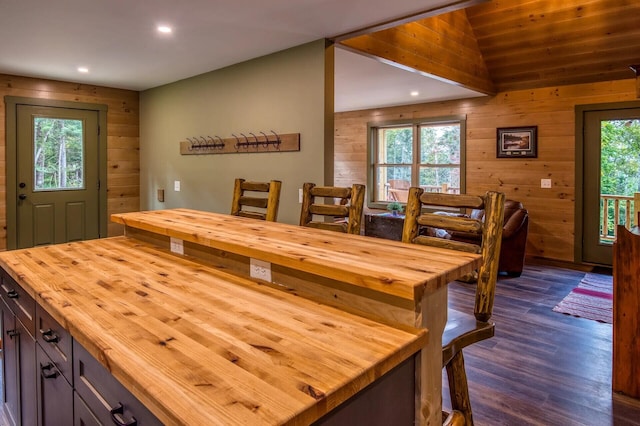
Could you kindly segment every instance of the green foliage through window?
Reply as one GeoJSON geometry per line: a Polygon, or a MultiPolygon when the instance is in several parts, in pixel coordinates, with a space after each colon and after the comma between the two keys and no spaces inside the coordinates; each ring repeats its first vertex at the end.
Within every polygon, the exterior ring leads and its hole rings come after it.
{"type": "Polygon", "coordinates": [[[83,124],[82,120],[59,119],[40,117],[35,117],[34,122],[34,190],[71,189],[84,189],[83,146],[83,124]]]}
{"type": "MultiPolygon", "coordinates": [[[[601,122],[601,188],[600,192],[602,195],[623,196],[632,197],[636,192],[640,192],[640,119],[632,120],[607,120],[601,122]]],[[[615,226],[615,204],[611,200],[607,206],[607,236],[613,238],[615,226]]],[[[618,213],[621,225],[626,225],[626,217],[628,213],[632,217],[633,210],[640,208],[640,206],[633,206],[627,213],[627,203],[622,200],[619,204],[618,213]]],[[[601,196],[600,203],[601,219],[600,223],[604,224],[604,200],[601,196]]],[[[601,235],[605,232],[601,224],[601,235]]]]}
{"type": "Polygon", "coordinates": [[[640,191],[640,120],[611,120],[601,122],[601,194],[632,196],[636,192],[640,191]]]}

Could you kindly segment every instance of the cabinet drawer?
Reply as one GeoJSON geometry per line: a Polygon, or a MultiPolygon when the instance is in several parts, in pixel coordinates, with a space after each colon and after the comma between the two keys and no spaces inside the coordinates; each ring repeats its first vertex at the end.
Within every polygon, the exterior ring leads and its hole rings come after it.
{"type": "Polygon", "coordinates": [[[70,384],[73,385],[72,362],[72,340],[70,334],[38,304],[36,307],[36,339],[39,344],[55,364],[61,373],[70,384]]]}
{"type": "Polygon", "coordinates": [[[74,426],[103,426],[87,406],[78,393],[74,391],[74,426]]]}
{"type": "Polygon", "coordinates": [[[19,365],[18,352],[19,341],[16,332],[16,323],[15,316],[6,304],[3,298],[0,302],[0,310],[2,310],[2,331],[0,335],[2,342],[2,389],[3,396],[2,401],[3,408],[8,421],[8,426],[15,426],[20,422],[19,414],[20,407],[19,402],[19,380],[18,369],[19,365]]]}
{"type": "Polygon", "coordinates": [[[73,422],[73,389],[56,366],[40,346],[37,346],[37,372],[38,376],[37,383],[38,424],[42,426],[55,425],[71,425],[73,422]]]}
{"type": "Polygon", "coordinates": [[[135,418],[136,426],[159,425],[163,424],[119,382],[92,356],[78,343],[74,339],[73,344],[74,383],[76,391],[81,398],[101,424],[127,424],[135,418]]]}
{"type": "Polygon", "coordinates": [[[0,295],[6,302],[8,306],[25,327],[32,337],[35,335],[35,300],[14,281],[4,270],[0,269],[0,295]]]}

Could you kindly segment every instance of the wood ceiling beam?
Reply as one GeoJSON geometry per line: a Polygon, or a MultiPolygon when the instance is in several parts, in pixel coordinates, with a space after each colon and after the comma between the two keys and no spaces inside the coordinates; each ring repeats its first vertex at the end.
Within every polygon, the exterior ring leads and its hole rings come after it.
{"type": "Polygon", "coordinates": [[[464,10],[456,11],[419,20],[373,33],[342,40],[340,44],[350,49],[398,66],[424,74],[437,79],[485,94],[492,95],[496,94],[496,88],[489,75],[487,68],[464,10]]]}
{"type": "Polygon", "coordinates": [[[459,0],[455,1],[452,1],[447,4],[418,13],[387,21],[347,33],[335,36],[329,39],[335,43],[341,42],[344,40],[379,31],[391,28],[396,26],[450,12],[462,9],[490,1],[491,0],[459,0]]]}

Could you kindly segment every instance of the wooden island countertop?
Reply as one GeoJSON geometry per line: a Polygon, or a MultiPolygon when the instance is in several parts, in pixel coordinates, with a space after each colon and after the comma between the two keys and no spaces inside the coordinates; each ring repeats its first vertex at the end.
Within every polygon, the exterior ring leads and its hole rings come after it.
{"type": "Polygon", "coordinates": [[[477,268],[481,256],[377,239],[185,209],[176,209],[113,215],[111,220],[125,225],[126,236],[18,250],[0,253],[0,266],[163,423],[170,424],[308,424],[314,422],[415,355],[416,423],[439,424],[441,404],[441,336],[446,320],[446,284],[477,268]],[[247,265],[249,258],[271,263],[275,275],[271,283],[250,278],[247,265]],[[215,250],[218,256],[213,260],[190,254],[187,244],[215,250]],[[185,256],[169,251],[169,238],[184,242],[185,256]],[[235,256],[242,259],[245,271],[228,267],[224,262],[235,256]]]}
{"type": "Polygon", "coordinates": [[[374,240],[368,237],[249,219],[186,209],[173,209],[111,215],[112,221],[125,225],[130,229],[138,229],[261,260],[347,283],[379,293],[413,302],[420,301],[424,293],[442,287],[479,267],[481,259],[479,255],[391,241],[374,240]]]}
{"type": "Polygon", "coordinates": [[[294,296],[218,270],[195,261],[179,257],[146,243],[123,237],[49,246],[0,253],[0,265],[81,344],[165,424],[205,425],[224,424],[308,424],[319,418],[419,351],[426,342],[426,331],[403,331],[294,296]]]}

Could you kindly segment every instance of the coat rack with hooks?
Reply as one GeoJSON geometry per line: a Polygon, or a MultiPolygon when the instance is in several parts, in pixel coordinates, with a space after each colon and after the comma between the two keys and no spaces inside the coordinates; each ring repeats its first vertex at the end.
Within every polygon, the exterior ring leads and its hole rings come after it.
{"type": "Polygon", "coordinates": [[[222,138],[218,136],[206,136],[187,137],[185,141],[180,141],[180,155],[196,155],[219,154],[242,153],[286,152],[296,151],[300,151],[300,133],[282,134],[278,134],[272,130],[269,133],[261,132],[257,135],[251,132],[247,135],[243,133],[235,134],[227,138],[222,138]]]}

